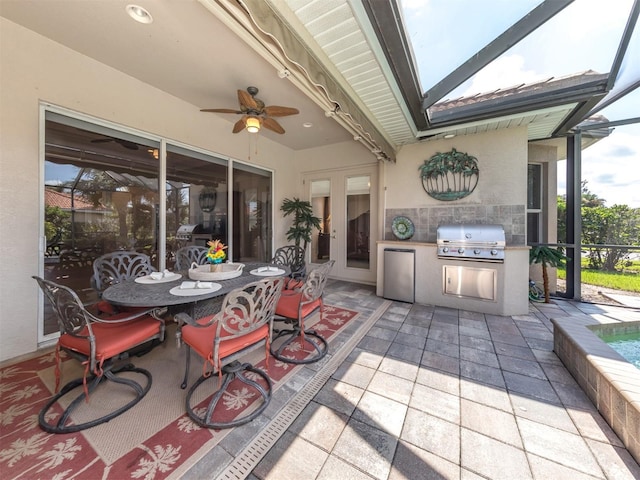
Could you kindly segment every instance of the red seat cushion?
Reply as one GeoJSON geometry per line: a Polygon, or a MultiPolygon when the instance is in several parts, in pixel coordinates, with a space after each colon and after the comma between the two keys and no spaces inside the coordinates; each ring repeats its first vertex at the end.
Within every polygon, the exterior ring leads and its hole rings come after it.
{"type": "Polygon", "coordinates": [[[148,310],[148,307],[117,307],[113,305],[105,300],[101,300],[95,304],[96,309],[100,314],[115,315],[121,312],[128,312],[129,314],[144,310],[148,310]]]}
{"type": "MultiPolygon", "coordinates": [[[[302,294],[291,291],[286,291],[281,295],[277,305],[275,315],[291,319],[298,319],[298,311],[302,298],[302,294]]],[[[316,309],[320,307],[321,303],[321,299],[318,299],[313,302],[307,304],[302,307],[301,315],[302,319],[306,318],[309,315],[316,309]]]]}
{"type": "MultiPolygon", "coordinates": [[[[161,328],[161,322],[150,316],[146,316],[139,319],[117,324],[93,323],[92,329],[96,339],[96,357],[99,362],[108,359],[128,350],[144,342],[155,335],[159,335],[161,328]]],[[[78,352],[86,356],[90,356],[90,344],[87,339],[75,337],[68,334],[62,334],[59,339],[59,346],[78,352]]],[[[81,335],[87,335],[87,326],[81,331],[81,335]]],[[[127,315],[118,315],[122,317],[127,315]]]]}
{"type": "Polygon", "coordinates": [[[289,278],[287,278],[284,285],[283,290],[294,290],[300,288],[305,284],[304,280],[289,278]]]}
{"type": "MultiPolygon", "coordinates": [[[[189,325],[182,326],[182,339],[202,357],[206,359],[213,355],[213,349],[214,339],[217,329],[217,323],[214,323],[207,327],[197,327],[189,325]]],[[[219,351],[219,359],[222,359],[262,340],[269,338],[269,324],[265,324],[255,330],[240,337],[220,342],[219,351]]],[[[196,321],[201,324],[208,323],[212,317],[205,317],[196,321]]],[[[231,334],[223,330],[221,336],[223,339],[231,334]]]]}

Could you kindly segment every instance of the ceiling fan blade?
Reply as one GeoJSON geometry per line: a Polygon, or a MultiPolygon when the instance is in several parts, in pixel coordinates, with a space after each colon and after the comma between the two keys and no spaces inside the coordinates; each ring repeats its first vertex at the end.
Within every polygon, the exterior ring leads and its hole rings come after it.
{"type": "Polygon", "coordinates": [[[262,119],[262,123],[263,127],[280,134],[284,134],[286,132],[285,131],[281,125],[275,120],[271,118],[267,117],[266,117],[262,119]]]}
{"type": "Polygon", "coordinates": [[[299,114],[299,110],[295,108],[279,106],[268,106],[264,108],[264,112],[267,116],[276,117],[281,117],[291,115],[299,114]]]}
{"type": "Polygon", "coordinates": [[[202,109],[199,111],[204,112],[227,113],[232,113],[239,114],[243,112],[235,109],[221,108],[214,108],[212,109],[202,109]]]}
{"type": "Polygon", "coordinates": [[[115,142],[119,144],[125,148],[132,150],[138,150],[139,148],[138,144],[126,140],[118,139],[114,139],[115,142]]]}
{"type": "Polygon", "coordinates": [[[238,90],[238,99],[241,106],[247,109],[252,110],[258,110],[259,106],[253,96],[246,91],[242,90],[238,90]]]}
{"type": "Polygon", "coordinates": [[[245,114],[242,118],[235,123],[232,131],[235,135],[235,133],[239,133],[241,131],[245,128],[247,116],[245,114]]]}

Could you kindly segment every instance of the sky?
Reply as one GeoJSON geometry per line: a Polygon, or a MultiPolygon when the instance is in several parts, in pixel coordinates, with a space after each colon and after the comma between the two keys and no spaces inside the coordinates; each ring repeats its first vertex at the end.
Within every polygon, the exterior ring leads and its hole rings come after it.
{"type": "MultiPolygon", "coordinates": [[[[456,98],[521,84],[593,70],[599,73],[607,73],[611,68],[622,32],[627,21],[633,0],[576,0],[540,28],[450,93],[446,98],[456,98]]],[[[401,0],[406,28],[410,38],[423,89],[427,90],[538,4],[541,0],[401,0]]],[[[623,204],[640,209],[640,123],[630,126],[616,127],[610,136],[583,151],[583,179],[587,180],[587,189],[606,200],[606,205],[623,204]]],[[[640,79],[640,26],[636,25],[627,56],[620,73],[617,87],[640,79]]],[[[632,95],[599,113],[612,120],[640,117],[640,91],[635,91],[632,95]]],[[[565,164],[561,161],[559,168],[558,194],[564,193],[566,183],[563,175],[565,164]]]]}

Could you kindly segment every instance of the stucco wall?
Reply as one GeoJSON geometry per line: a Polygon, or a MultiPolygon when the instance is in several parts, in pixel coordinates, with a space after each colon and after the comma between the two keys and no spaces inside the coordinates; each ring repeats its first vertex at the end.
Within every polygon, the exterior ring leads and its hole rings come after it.
{"type": "Polygon", "coordinates": [[[413,241],[426,242],[435,242],[437,226],[442,223],[497,223],[503,225],[508,245],[525,245],[527,156],[527,132],[525,126],[497,131],[405,146],[398,154],[396,164],[386,164],[384,168],[385,202],[385,216],[384,239],[395,240],[391,230],[392,219],[398,215],[406,215],[413,221],[416,231],[413,241]],[[451,201],[440,201],[427,194],[422,185],[419,168],[436,153],[452,151],[452,147],[477,158],[479,173],[478,184],[471,194],[459,200],[451,201]]]}
{"type": "MultiPolygon", "coordinates": [[[[43,167],[39,162],[40,134],[40,101],[45,102],[204,149],[239,160],[248,160],[247,134],[230,135],[231,123],[214,115],[202,115],[198,108],[8,21],[0,17],[0,206],[0,249],[3,260],[0,264],[0,361],[37,350],[38,286],[31,276],[41,272],[39,251],[42,247],[41,226],[42,205],[41,190],[43,167]]],[[[274,170],[275,182],[274,204],[279,206],[283,198],[301,193],[299,172],[303,169],[309,170],[307,157],[262,137],[258,153],[253,152],[251,162],[274,170]]],[[[341,157],[343,162],[361,163],[371,159],[371,154],[361,147],[357,151],[341,157]]],[[[277,213],[274,228],[276,245],[285,243],[286,226],[277,213]]],[[[333,146],[334,152],[341,147],[333,146]]]]}

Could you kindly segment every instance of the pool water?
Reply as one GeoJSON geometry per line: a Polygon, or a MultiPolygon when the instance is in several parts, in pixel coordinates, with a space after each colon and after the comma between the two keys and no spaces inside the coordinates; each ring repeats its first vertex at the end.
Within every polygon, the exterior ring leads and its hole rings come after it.
{"type": "Polygon", "coordinates": [[[601,338],[606,343],[629,362],[633,364],[636,368],[640,369],[640,330],[639,332],[625,333],[621,333],[613,335],[602,335],[601,338]]]}

